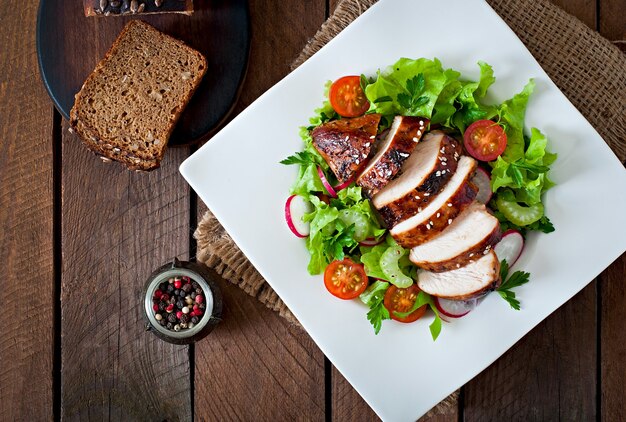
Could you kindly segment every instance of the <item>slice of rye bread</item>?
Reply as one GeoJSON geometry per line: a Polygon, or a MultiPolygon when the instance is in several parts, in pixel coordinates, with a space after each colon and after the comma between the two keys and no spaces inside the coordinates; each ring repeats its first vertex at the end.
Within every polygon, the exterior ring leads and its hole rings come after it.
{"type": "Polygon", "coordinates": [[[76,96],[74,105],[70,113],[70,126],[82,139],[87,147],[101,156],[124,163],[131,170],[151,170],[158,168],[165,152],[167,143],[177,121],[199,84],[207,69],[206,59],[198,52],[176,39],[164,34],[142,21],[134,20],[127,24],[103,59],[89,76],[76,96]]]}

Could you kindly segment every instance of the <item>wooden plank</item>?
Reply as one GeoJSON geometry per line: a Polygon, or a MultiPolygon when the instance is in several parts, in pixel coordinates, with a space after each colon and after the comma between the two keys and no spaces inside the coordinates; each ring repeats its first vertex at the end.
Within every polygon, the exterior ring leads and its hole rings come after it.
{"type": "Polygon", "coordinates": [[[251,420],[324,420],[325,405],[324,394],[324,359],[322,354],[307,334],[299,327],[293,325],[235,286],[220,279],[224,298],[223,321],[207,339],[196,344],[195,395],[195,417],[200,421],[251,420]]]}
{"type": "Polygon", "coordinates": [[[595,318],[596,312],[596,282],[594,281],[582,291],[534,329],[502,357],[466,385],[464,414],[465,420],[594,420],[596,415],[596,344],[597,338],[595,318]]]}
{"type": "Polygon", "coordinates": [[[63,252],[61,304],[62,320],[62,418],[67,419],[156,420],[191,420],[191,390],[188,347],[165,343],[146,331],[142,316],[142,289],[151,271],[176,257],[185,258],[189,247],[189,188],[178,172],[178,166],[188,153],[187,149],[172,149],[167,152],[161,168],[151,173],[130,172],[117,163],[104,164],[85,148],[75,136],[68,133],[64,122],[63,137],[62,248],[63,252]]]}
{"type": "MultiPolygon", "coordinates": [[[[293,420],[298,419],[323,420],[325,412],[324,356],[303,329],[293,326],[233,285],[223,282],[225,301],[224,321],[208,338],[195,345],[195,419],[200,420],[293,420]]],[[[262,1],[250,1],[252,32],[252,45],[248,73],[233,115],[237,114],[289,72],[289,65],[322,23],[325,17],[325,2],[285,2],[280,0],[262,1]]],[[[203,215],[205,208],[201,203],[198,212],[199,218],[203,215]]]]}
{"type": "Polygon", "coordinates": [[[597,31],[597,17],[596,0],[550,0],[551,2],[567,12],[575,16],[583,22],[590,28],[597,31]]]}
{"type": "Polygon", "coordinates": [[[0,420],[49,420],[53,418],[54,294],[53,255],[53,179],[52,108],[39,78],[35,42],[32,30],[35,26],[38,2],[24,2],[12,0],[5,2],[0,13],[2,49],[0,56],[0,160],[0,259],[3,264],[1,297],[5,318],[2,330],[3,336],[0,347],[0,420]]]}
{"type": "Polygon", "coordinates": [[[601,419],[606,422],[626,420],[625,394],[626,388],[626,335],[624,329],[624,321],[626,321],[626,253],[625,253],[600,275],[601,306],[600,311],[600,330],[601,336],[600,341],[601,367],[600,384],[601,392],[601,419]]]}
{"type": "Polygon", "coordinates": [[[626,40],[626,0],[601,0],[599,3],[599,30],[600,34],[612,41],[622,41],[621,46],[626,40]]]}

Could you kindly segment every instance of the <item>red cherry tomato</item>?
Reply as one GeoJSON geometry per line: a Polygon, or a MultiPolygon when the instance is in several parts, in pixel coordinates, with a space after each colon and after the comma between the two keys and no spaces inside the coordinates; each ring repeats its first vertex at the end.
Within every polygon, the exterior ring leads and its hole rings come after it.
{"type": "Polygon", "coordinates": [[[363,115],[369,108],[370,105],[360,84],[360,76],[344,76],[333,83],[329,91],[329,100],[334,110],[340,115],[344,117],[355,117],[363,115]]]}
{"type": "Polygon", "coordinates": [[[502,127],[494,121],[488,120],[479,120],[468,126],[464,134],[464,144],[465,148],[470,155],[478,160],[487,162],[494,160],[503,153],[507,145],[507,137],[502,127]]]}
{"type": "Polygon", "coordinates": [[[341,299],[352,299],[357,297],[368,287],[368,278],[365,272],[363,265],[355,263],[347,258],[343,260],[332,262],[326,269],[324,275],[324,282],[328,291],[335,296],[341,299]]]}
{"type": "Polygon", "coordinates": [[[416,284],[414,284],[407,288],[399,288],[392,284],[386,291],[383,303],[385,307],[389,311],[390,317],[394,320],[405,323],[414,322],[423,316],[426,311],[427,305],[422,306],[414,311],[406,317],[401,317],[395,314],[395,312],[403,313],[409,311],[413,306],[417,298],[420,291],[416,284]]]}

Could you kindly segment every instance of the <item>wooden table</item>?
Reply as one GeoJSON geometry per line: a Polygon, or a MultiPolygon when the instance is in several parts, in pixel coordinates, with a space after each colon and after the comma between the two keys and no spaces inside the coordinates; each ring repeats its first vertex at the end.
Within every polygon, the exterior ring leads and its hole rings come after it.
{"type": "MultiPolygon", "coordinates": [[[[373,420],[376,416],[303,331],[294,327],[232,285],[222,283],[225,299],[225,320],[208,339],[193,346],[172,346],[143,331],[139,303],[142,285],[150,271],[174,257],[194,256],[192,233],[204,209],[177,171],[178,166],[191,152],[190,148],[170,149],[160,170],[149,174],[130,173],[116,165],[103,165],[78,143],[54,109],[39,78],[34,39],[37,2],[7,0],[0,12],[0,258],[4,265],[2,288],[2,340],[0,344],[0,419],[37,421],[51,419],[196,420],[373,420]]],[[[621,258],[490,367],[462,388],[458,414],[436,420],[626,420],[626,336],[623,329],[626,318],[626,257],[621,258]]],[[[291,61],[334,9],[335,0],[250,0],[253,35],[248,76],[233,115],[238,113],[288,72],[291,61]]],[[[557,0],[560,5],[611,40],[626,39],[625,0],[557,0]]]]}

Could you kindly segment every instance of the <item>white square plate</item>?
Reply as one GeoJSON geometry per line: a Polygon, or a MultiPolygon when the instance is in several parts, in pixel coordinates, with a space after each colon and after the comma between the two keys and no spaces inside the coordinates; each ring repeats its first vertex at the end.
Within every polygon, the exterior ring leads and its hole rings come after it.
{"type": "Polygon", "coordinates": [[[517,37],[485,2],[480,0],[383,0],[376,4],[304,64],[269,90],[180,166],[181,173],[209,207],[249,259],[274,288],[329,359],[384,420],[413,421],[493,362],[530,330],[591,281],[626,249],[626,171],[602,139],[552,82],[517,37]],[[531,272],[531,282],[518,289],[523,310],[514,312],[498,295],[490,295],[475,312],[444,327],[438,340],[433,343],[428,328],[429,318],[405,325],[386,321],[377,337],[365,316],[367,308],[358,301],[343,302],[327,294],[321,276],[310,276],[306,269],[309,257],[303,241],[293,236],[284,222],[284,204],[297,171],[296,166],[284,166],[278,162],[303,147],[297,131],[322,103],[324,82],[349,74],[374,75],[377,69],[387,67],[401,57],[438,57],[445,66],[461,71],[465,78],[477,79],[479,73],[476,62],[482,59],[493,66],[497,80],[490,90],[493,101],[505,100],[521,89],[531,76],[537,85],[528,107],[526,125],[539,128],[550,138],[550,148],[559,155],[551,174],[557,185],[545,196],[545,206],[557,230],[550,235],[536,234],[529,236],[524,253],[515,267],[531,272]],[[390,385],[389,374],[404,374],[390,385]]]}

